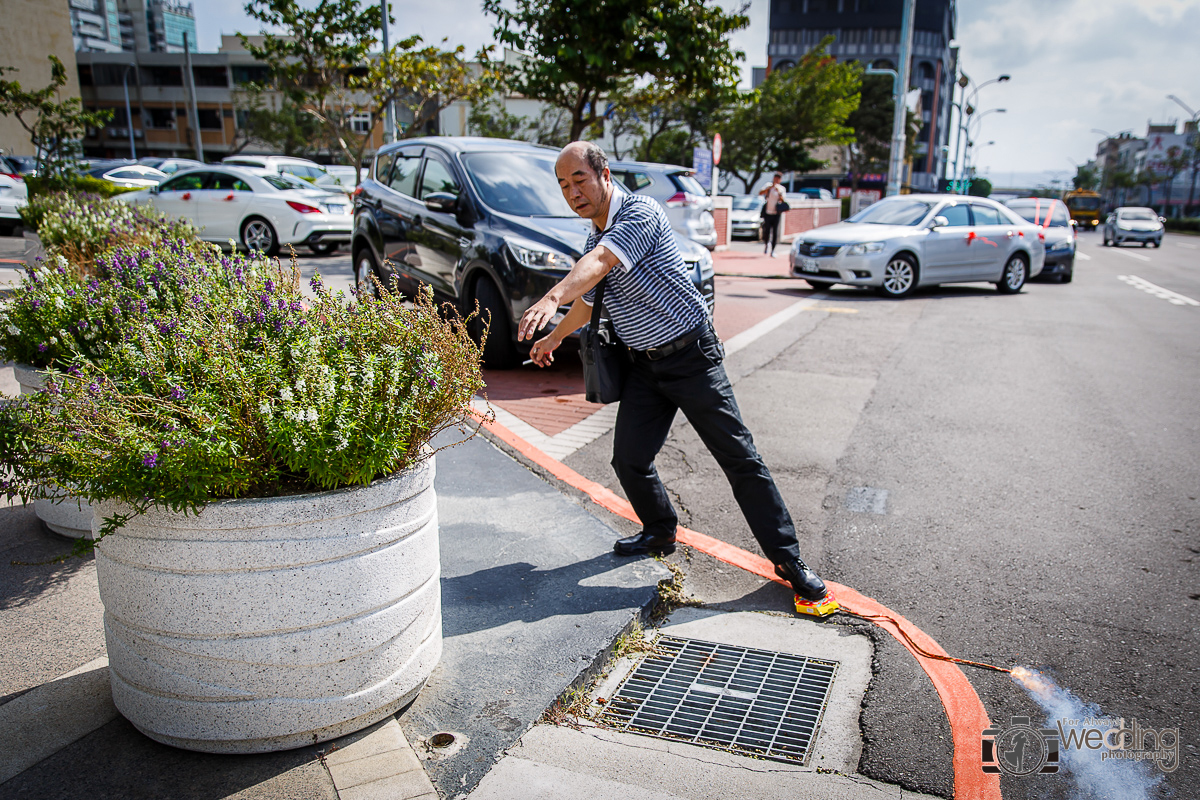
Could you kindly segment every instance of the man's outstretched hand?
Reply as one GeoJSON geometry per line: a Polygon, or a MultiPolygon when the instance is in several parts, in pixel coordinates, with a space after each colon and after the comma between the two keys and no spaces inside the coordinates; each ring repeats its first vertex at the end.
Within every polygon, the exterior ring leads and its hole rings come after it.
{"type": "Polygon", "coordinates": [[[536,303],[528,308],[521,318],[518,331],[518,341],[524,341],[532,338],[536,332],[545,327],[551,320],[557,312],[559,305],[548,297],[544,297],[536,303]]]}

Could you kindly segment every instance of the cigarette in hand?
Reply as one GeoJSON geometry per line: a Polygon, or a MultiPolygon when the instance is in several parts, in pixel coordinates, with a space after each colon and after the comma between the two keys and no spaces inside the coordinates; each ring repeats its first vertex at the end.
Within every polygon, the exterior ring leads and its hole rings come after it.
{"type": "Polygon", "coordinates": [[[530,365],[534,363],[533,359],[529,359],[522,362],[522,365],[530,365]]]}

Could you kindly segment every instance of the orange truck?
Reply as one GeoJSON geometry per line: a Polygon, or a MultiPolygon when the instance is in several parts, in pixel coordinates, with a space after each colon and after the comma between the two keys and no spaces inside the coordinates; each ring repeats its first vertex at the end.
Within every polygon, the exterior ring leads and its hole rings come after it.
{"type": "Polygon", "coordinates": [[[1103,213],[1103,198],[1097,193],[1092,191],[1080,190],[1066,192],[1062,198],[1069,211],[1071,218],[1075,221],[1077,232],[1098,230],[1103,213]]]}

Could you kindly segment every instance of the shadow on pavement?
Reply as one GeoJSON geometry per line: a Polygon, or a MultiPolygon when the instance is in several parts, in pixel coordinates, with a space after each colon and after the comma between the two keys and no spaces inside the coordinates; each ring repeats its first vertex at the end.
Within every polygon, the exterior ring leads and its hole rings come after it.
{"type": "Polygon", "coordinates": [[[42,526],[31,505],[0,508],[0,610],[19,608],[33,603],[43,596],[63,588],[75,574],[91,565],[94,557],[70,558],[58,563],[44,563],[71,552],[73,545],[71,541],[48,532],[42,526]]]}
{"type": "Polygon", "coordinates": [[[217,800],[221,798],[287,798],[291,800],[337,800],[331,779],[317,756],[317,746],[269,754],[233,756],[193,753],[154,742],[120,717],[1,785],[0,794],[7,798],[56,798],[60,800],[94,800],[98,798],[121,798],[125,800],[217,800]]]}

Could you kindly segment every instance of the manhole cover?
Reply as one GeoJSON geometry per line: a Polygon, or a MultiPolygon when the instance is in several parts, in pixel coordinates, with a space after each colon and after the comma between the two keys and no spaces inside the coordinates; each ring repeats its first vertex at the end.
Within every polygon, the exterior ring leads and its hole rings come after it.
{"type": "Polygon", "coordinates": [[[839,662],[783,653],[663,636],[657,638],[655,650],[626,678],[600,716],[600,721],[621,730],[793,763],[807,764],[839,662]]]}

